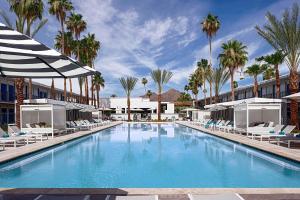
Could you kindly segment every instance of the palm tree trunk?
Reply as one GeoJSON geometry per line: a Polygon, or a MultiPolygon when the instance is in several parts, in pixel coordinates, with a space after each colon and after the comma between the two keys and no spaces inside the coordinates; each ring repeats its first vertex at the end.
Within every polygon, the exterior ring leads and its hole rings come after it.
{"type": "Polygon", "coordinates": [[[258,97],[258,85],[257,76],[255,76],[254,79],[254,92],[253,90],[255,97],[258,97]]]}
{"type": "Polygon", "coordinates": [[[29,84],[28,91],[29,89],[28,94],[29,94],[28,98],[31,102],[32,98],[32,80],[33,79],[29,78],[29,84]]]}
{"type": "Polygon", "coordinates": [[[230,72],[231,80],[231,101],[234,101],[235,97],[233,96],[235,96],[234,91],[234,74],[231,70],[230,72]]]}
{"type": "Polygon", "coordinates": [[[61,21],[60,22],[62,35],[61,46],[62,47],[61,50],[63,55],[65,53],[65,49],[63,48],[65,48],[64,43],[65,45],[64,40],[64,21],[62,20],[63,18],[64,17],[60,16],[61,21]]]}
{"type": "MultiPolygon", "coordinates": [[[[291,118],[291,124],[297,126],[297,128],[299,128],[298,113],[298,104],[296,100],[291,100],[290,106],[291,118]]],[[[290,73],[290,78],[289,82],[290,84],[290,88],[291,94],[297,93],[298,91],[298,75],[297,70],[291,70],[290,73]]]]}
{"type": "Polygon", "coordinates": [[[276,97],[279,98],[280,98],[280,78],[279,71],[279,67],[280,66],[276,65],[273,67],[275,68],[275,72],[276,86],[276,97]]]}
{"type": "Polygon", "coordinates": [[[91,105],[94,105],[94,84],[92,80],[93,80],[93,76],[91,76],[91,91],[92,101],[91,105]]]}
{"type": "Polygon", "coordinates": [[[88,106],[89,104],[89,96],[88,81],[88,77],[86,77],[85,80],[85,102],[88,106]]]}
{"type": "Polygon", "coordinates": [[[209,81],[210,87],[210,104],[212,104],[212,81],[211,80],[209,81]]]}
{"type": "MultiPolygon", "coordinates": [[[[79,103],[83,103],[82,94],[82,83],[79,85],[80,93],[79,103]]],[[[80,78],[81,78],[81,77],[80,76],[80,78]]]]}
{"type": "Polygon", "coordinates": [[[17,78],[16,80],[15,78],[16,91],[17,95],[16,112],[16,123],[17,127],[21,128],[20,125],[20,106],[23,104],[24,98],[23,90],[24,86],[24,78],[17,78]]]}
{"type": "Polygon", "coordinates": [[[73,97],[72,88],[72,80],[73,79],[69,78],[70,92],[69,97],[69,101],[73,102],[72,101],[72,97],[73,99],[72,95],[73,97]]]}
{"type": "Polygon", "coordinates": [[[66,86],[66,78],[64,78],[64,101],[67,101],[67,97],[66,86]]]}
{"type": "Polygon", "coordinates": [[[158,121],[161,121],[161,93],[159,90],[158,95],[158,106],[157,111],[158,117],[158,121]]]}
{"type": "Polygon", "coordinates": [[[130,114],[130,96],[127,96],[127,111],[128,117],[128,121],[131,121],[130,114]]]}
{"type": "Polygon", "coordinates": [[[95,108],[96,106],[96,96],[97,95],[93,94],[93,104],[95,108]]]}
{"type": "Polygon", "coordinates": [[[56,94],[55,93],[54,79],[52,77],[51,89],[50,93],[51,97],[51,99],[55,99],[56,94]]]}
{"type": "Polygon", "coordinates": [[[204,79],[203,84],[204,98],[204,106],[206,106],[206,90],[205,92],[206,88],[205,83],[206,81],[204,79]]]}
{"type": "Polygon", "coordinates": [[[100,90],[98,86],[97,91],[97,108],[99,108],[100,100],[99,96],[100,90]]]}
{"type": "Polygon", "coordinates": [[[213,103],[218,103],[219,101],[219,96],[216,92],[215,97],[215,102],[213,103]]]}
{"type": "MultiPolygon", "coordinates": [[[[210,50],[209,48],[210,52],[210,57],[209,64],[210,72],[212,68],[212,48],[211,43],[212,39],[213,38],[209,37],[209,46],[210,50]]],[[[212,82],[210,79],[209,83],[210,87],[210,104],[212,104],[212,82]]]]}

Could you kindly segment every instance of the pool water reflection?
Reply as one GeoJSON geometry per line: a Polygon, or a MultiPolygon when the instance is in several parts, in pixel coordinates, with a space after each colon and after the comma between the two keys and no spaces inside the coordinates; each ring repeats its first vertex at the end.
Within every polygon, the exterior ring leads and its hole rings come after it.
{"type": "Polygon", "coordinates": [[[129,124],[125,123],[120,125],[74,141],[0,166],[0,187],[24,187],[37,188],[62,187],[95,188],[120,187],[124,188],[151,187],[185,188],[200,187],[300,187],[300,164],[293,162],[246,147],[176,124],[148,124],[144,123],[129,124]]]}

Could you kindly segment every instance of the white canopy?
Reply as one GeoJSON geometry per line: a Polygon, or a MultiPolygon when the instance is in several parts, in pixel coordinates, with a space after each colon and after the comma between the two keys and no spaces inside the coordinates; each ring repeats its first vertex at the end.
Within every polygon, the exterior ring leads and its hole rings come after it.
{"type": "Polygon", "coordinates": [[[240,128],[244,129],[248,132],[255,132],[256,129],[257,131],[257,127],[254,127],[259,124],[263,124],[272,123],[273,126],[279,124],[281,124],[281,103],[243,103],[238,105],[234,106],[234,127],[236,128],[240,128]]]}
{"type": "Polygon", "coordinates": [[[287,99],[291,99],[295,100],[300,101],[300,92],[297,93],[283,97],[283,98],[287,99]]]}
{"type": "Polygon", "coordinates": [[[204,108],[208,109],[216,106],[231,107],[238,105],[242,103],[281,103],[282,101],[283,100],[279,99],[263,98],[254,97],[256,98],[243,99],[234,101],[225,102],[214,104],[206,105],[204,108]]]}

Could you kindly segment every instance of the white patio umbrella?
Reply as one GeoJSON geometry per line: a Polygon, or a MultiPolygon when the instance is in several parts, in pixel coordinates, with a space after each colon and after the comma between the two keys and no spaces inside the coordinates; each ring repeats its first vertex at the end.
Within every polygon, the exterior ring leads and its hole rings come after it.
{"type": "Polygon", "coordinates": [[[63,55],[55,50],[48,47],[23,34],[16,31],[0,23],[0,76],[6,77],[19,78],[69,78],[92,75],[96,73],[95,70],[76,61],[69,57],[63,55]]]}

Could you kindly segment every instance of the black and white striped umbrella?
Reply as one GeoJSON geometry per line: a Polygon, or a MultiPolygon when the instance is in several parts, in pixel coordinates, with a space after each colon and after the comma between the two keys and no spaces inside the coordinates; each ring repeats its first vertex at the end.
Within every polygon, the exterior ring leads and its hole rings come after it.
{"type": "Polygon", "coordinates": [[[71,58],[63,55],[55,50],[48,47],[23,34],[20,33],[0,23],[0,76],[6,77],[21,78],[70,78],[95,74],[96,72],[95,70],[87,66],[85,66],[71,58]]]}

